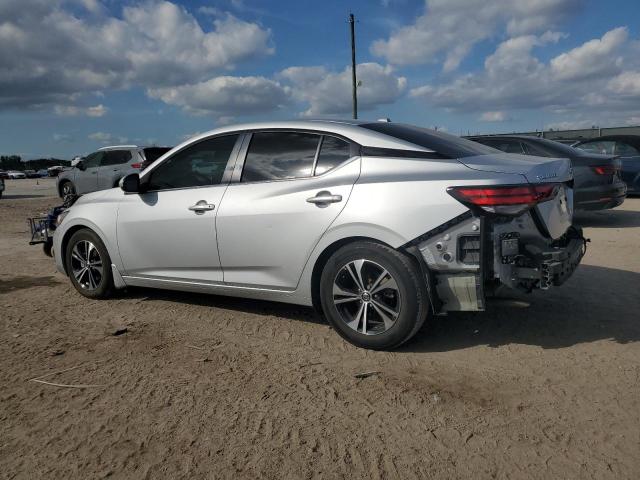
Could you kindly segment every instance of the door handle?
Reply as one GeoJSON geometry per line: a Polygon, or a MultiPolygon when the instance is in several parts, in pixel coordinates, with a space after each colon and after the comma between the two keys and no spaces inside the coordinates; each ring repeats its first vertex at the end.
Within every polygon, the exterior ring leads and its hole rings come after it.
{"type": "Polygon", "coordinates": [[[197,214],[200,215],[204,214],[206,210],[207,211],[214,210],[215,206],[214,204],[210,204],[206,201],[204,200],[200,200],[194,205],[188,207],[188,210],[193,211],[197,214]]]}
{"type": "Polygon", "coordinates": [[[315,204],[319,207],[326,207],[330,203],[336,203],[342,201],[342,195],[333,195],[328,191],[322,191],[317,193],[314,197],[307,198],[306,202],[315,204]]]}

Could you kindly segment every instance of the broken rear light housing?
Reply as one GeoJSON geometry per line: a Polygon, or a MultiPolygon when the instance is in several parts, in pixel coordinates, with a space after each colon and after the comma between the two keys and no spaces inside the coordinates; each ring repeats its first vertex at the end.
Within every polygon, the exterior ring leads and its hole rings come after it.
{"type": "Polygon", "coordinates": [[[558,183],[546,183],[544,184],[500,185],[482,186],[471,186],[449,187],[446,191],[457,200],[470,208],[479,209],[492,214],[515,216],[520,215],[537,204],[554,199],[562,185],[558,183]]]}

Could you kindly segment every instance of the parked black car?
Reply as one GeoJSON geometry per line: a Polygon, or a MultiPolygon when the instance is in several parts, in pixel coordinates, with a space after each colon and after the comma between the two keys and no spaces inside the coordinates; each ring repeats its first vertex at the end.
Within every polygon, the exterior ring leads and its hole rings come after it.
{"type": "Polygon", "coordinates": [[[494,136],[482,136],[468,137],[469,139],[508,153],[548,157],[567,158],[571,160],[574,173],[574,209],[579,210],[597,210],[613,208],[622,204],[626,195],[627,188],[625,183],[620,176],[621,161],[613,155],[604,155],[574,148],[564,144],[543,138],[520,135],[496,135],[494,136]]]}
{"type": "Polygon", "coordinates": [[[627,194],[640,195],[640,136],[630,135],[608,135],[578,142],[572,146],[587,152],[619,156],[621,163],[621,178],[627,185],[627,194]]]}

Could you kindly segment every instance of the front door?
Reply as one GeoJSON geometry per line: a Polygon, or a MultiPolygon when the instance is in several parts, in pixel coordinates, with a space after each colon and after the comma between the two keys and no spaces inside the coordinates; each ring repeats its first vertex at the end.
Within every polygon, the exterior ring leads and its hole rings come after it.
{"type": "Polygon", "coordinates": [[[78,194],[84,194],[96,191],[98,188],[98,175],[100,164],[105,152],[100,151],[91,154],[82,160],[82,168],[76,168],[74,182],[77,195],[78,194]]]}
{"type": "Polygon", "coordinates": [[[252,135],[239,181],[229,185],[217,216],[217,232],[225,283],[245,286],[278,288],[292,290],[296,288],[306,262],[323,234],[345,206],[360,171],[359,157],[353,155],[350,144],[335,137],[299,132],[259,132],[252,135]]]}
{"type": "Polygon", "coordinates": [[[119,207],[117,233],[119,250],[126,276],[182,282],[221,283],[223,279],[216,239],[216,214],[227,185],[225,172],[229,159],[235,159],[238,134],[204,139],[179,151],[145,174],[140,181],[147,187],[146,193],[125,195],[119,207]]]}
{"type": "Polygon", "coordinates": [[[102,158],[98,175],[98,190],[110,189],[114,187],[122,176],[132,168],[129,165],[132,159],[131,151],[127,150],[107,150],[102,158]]]}

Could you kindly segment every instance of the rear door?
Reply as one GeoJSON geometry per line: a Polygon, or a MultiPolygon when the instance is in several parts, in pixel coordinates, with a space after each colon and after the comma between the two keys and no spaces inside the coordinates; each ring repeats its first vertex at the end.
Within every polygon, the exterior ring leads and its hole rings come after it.
{"type": "Polygon", "coordinates": [[[131,169],[129,165],[132,159],[132,153],[128,150],[109,150],[104,152],[101,162],[101,167],[98,173],[98,190],[113,188],[124,174],[131,169]]]}
{"type": "Polygon", "coordinates": [[[305,264],[318,241],[346,204],[354,184],[360,174],[360,158],[355,147],[350,143],[337,137],[297,131],[281,132],[258,132],[248,135],[234,172],[234,177],[226,192],[217,217],[218,242],[225,283],[256,287],[264,287],[291,290],[296,288],[305,264]]]}
{"type": "Polygon", "coordinates": [[[91,154],[82,160],[82,169],[76,167],[75,170],[74,180],[75,188],[77,194],[83,194],[92,192],[98,190],[98,174],[100,166],[100,163],[104,155],[104,151],[100,151],[91,154]]]}
{"type": "Polygon", "coordinates": [[[231,174],[227,167],[237,156],[239,135],[224,135],[203,140],[179,150],[143,175],[141,182],[148,187],[147,193],[125,195],[119,207],[117,225],[118,246],[126,276],[155,280],[194,283],[221,283],[223,279],[218,252],[215,217],[231,174]]]}

